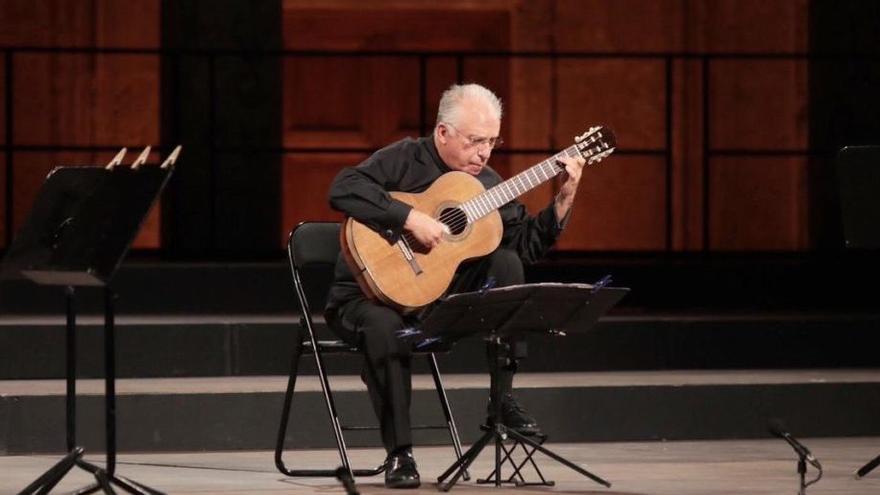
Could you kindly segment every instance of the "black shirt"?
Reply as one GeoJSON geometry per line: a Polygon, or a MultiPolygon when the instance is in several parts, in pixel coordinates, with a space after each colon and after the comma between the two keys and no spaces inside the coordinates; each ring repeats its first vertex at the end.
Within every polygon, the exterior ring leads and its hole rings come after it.
{"type": "MultiPolygon", "coordinates": [[[[418,193],[427,189],[438,177],[452,170],[441,160],[431,135],[417,139],[407,138],[381,149],[357,166],[344,169],[335,178],[329,190],[329,201],[333,208],[360,221],[395,242],[403,232],[403,227],[412,207],[389,196],[388,191],[418,193]]],[[[504,229],[501,247],[515,250],[526,264],[533,263],[542,257],[555,242],[562,230],[565,220],[558,222],[552,203],[535,216],[530,216],[519,201],[514,200],[499,209],[504,229]]],[[[328,296],[327,310],[334,309],[353,299],[364,296],[344,258],[341,254],[335,266],[335,280],[328,296]]],[[[497,172],[485,166],[477,178],[487,190],[503,181],[497,172]]]]}

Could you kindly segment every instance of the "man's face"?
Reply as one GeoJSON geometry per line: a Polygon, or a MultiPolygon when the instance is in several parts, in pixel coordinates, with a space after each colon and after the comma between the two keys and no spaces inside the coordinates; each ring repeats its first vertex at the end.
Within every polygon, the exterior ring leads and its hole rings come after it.
{"type": "Polygon", "coordinates": [[[479,100],[465,100],[461,104],[458,122],[454,125],[447,123],[441,123],[438,127],[435,134],[435,143],[442,159],[451,169],[468,173],[472,175],[478,175],[487,163],[500,132],[500,119],[496,118],[489,104],[479,100]]]}

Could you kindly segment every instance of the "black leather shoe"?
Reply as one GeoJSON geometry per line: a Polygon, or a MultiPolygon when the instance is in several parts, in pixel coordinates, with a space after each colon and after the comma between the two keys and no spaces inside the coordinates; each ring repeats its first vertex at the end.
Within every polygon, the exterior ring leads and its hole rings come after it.
{"type": "MultiPolygon", "coordinates": [[[[527,413],[523,407],[516,401],[512,394],[508,393],[503,396],[501,406],[501,419],[503,424],[509,428],[523,435],[531,436],[540,434],[541,430],[537,423],[536,419],[527,413]]],[[[490,400],[488,408],[489,416],[487,419],[487,424],[492,425],[493,402],[490,400]]]]}
{"type": "Polygon", "coordinates": [[[389,488],[414,489],[420,487],[420,477],[417,470],[417,466],[410,449],[406,449],[398,453],[390,455],[386,461],[385,476],[385,486],[389,488]]]}

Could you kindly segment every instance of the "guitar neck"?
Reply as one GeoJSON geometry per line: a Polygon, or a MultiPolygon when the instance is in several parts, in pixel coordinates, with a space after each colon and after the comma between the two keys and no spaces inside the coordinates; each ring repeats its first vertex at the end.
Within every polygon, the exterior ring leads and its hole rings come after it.
{"type": "Polygon", "coordinates": [[[578,157],[582,156],[575,144],[548,158],[507,180],[489,189],[468,201],[464,202],[460,206],[465,212],[471,222],[475,221],[494,211],[520,196],[558,175],[563,169],[558,163],[559,159],[566,157],[578,157]]]}

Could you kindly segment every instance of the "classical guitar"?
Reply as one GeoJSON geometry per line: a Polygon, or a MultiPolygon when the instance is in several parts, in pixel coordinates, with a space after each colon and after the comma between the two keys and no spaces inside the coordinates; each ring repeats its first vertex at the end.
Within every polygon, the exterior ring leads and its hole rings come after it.
{"type": "Polygon", "coordinates": [[[447,290],[459,265],[466,260],[489,254],[497,248],[502,238],[502,222],[498,209],[519,196],[565,171],[558,158],[583,156],[588,165],[597,163],[614,151],[616,143],[612,130],[602,127],[594,127],[575,139],[575,144],[488,190],[474,177],[466,173],[455,171],[444,174],[422,193],[390,192],[392,196],[435,218],[449,229],[440,244],[428,251],[408,232],[394,243],[353,218],[347,218],[341,230],[341,246],[346,259],[366,295],[405,312],[413,311],[436,300],[447,290]]]}

